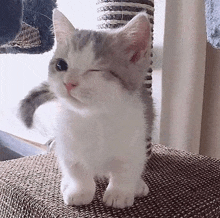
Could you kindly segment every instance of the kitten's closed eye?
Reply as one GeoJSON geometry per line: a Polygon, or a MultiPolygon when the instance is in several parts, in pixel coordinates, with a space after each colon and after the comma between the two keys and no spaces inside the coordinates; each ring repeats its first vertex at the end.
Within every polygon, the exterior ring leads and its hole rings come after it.
{"type": "Polygon", "coordinates": [[[86,75],[90,74],[92,72],[100,72],[102,70],[96,69],[90,69],[86,71],[85,74],[86,75]]]}
{"type": "Polygon", "coordinates": [[[91,69],[88,71],[93,72],[97,72],[102,70],[96,69],[91,69]]]}
{"type": "Polygon", "coordinates": [[[68,67],[68,65],[65,60],[61,59],[58,59],[56,65],[56,70],[59,71],[67,71],[68,67]]]}

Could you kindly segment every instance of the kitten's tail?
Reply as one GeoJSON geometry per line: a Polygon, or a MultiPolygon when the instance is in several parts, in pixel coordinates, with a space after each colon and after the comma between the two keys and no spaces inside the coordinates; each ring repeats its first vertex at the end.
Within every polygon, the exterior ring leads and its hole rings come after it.
{"type": "Polygon", "coordinates": [[[35,112],[38,107],[45,103],[56,99],[56,98],[53,92],[50,90],[49,85],[47,82],[43,82],[37,87],[31,90],[28,94],[20,103],[19,110],[18,112],[21,119],[28,128],[31,128],[33,124],[33,117],[35,112]]]}

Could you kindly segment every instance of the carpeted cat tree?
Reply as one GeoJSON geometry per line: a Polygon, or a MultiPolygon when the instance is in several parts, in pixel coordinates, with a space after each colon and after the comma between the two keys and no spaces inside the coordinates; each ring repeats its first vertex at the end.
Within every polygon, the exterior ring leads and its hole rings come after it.
{"type": "Polygon", "coordinates": [[[56,0],[0,0],[0,53],[19,53],[36,54],[43,53],[50,50],[53,46],[54,42],[54,37],[51,30],[52,24],[52,11],[56,6],[56,0]]]}

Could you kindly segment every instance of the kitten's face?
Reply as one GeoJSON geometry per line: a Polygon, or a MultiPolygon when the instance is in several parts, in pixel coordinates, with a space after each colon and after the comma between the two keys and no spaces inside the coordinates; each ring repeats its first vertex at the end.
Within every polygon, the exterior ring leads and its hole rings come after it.
{"type": "Polygon", "coordinates": [[[62,103],[70,109],[75,110],[105,110],[121,101],[125,95],[131,94],[140,89],[143,81],[143,71],[147,69],[147,64],[148,52],[150,45],[150,27],[146,15],[140,15],[132,20],[124,27],[118,30],[101,32],[82,30],[75,30],[69,21],[64,16],[61,12],[54,10],[54,27],[57,43],[57,48],[53,58],[50,63],[49,70],[49,81],[51,88],[55,93],[62,103]]]}
{"type": "Polygon", "coordinates": [[[100,108],[109,105],[113,101],[120,97],[123,91],[123,88],[118,80],[110,73],[110,69],[104,69],[95,58],[92,42],[89,42],[81,51],[75,50],[71,44],[62,50],[61,52],[57,51],[55,55],[50,64],[50,71],[49,80],[51,87],[60,100],[66,105],[70,108],[75,109],[100,108]],[[62,53],[63,50],[66,53],[62,53]]]}

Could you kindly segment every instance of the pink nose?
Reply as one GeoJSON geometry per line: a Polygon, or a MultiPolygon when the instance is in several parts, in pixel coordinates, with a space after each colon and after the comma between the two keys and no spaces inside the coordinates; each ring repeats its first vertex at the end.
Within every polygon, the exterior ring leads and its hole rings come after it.
{"type": "Polygon", "coordinates": [[[69,95],[70,93],[70,91],[77,86],[77,84],[69,83],[66,84],[65,82],[64,84],[68,92],[69,95]]]}

